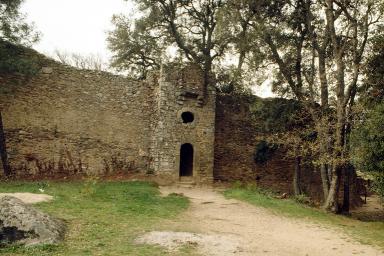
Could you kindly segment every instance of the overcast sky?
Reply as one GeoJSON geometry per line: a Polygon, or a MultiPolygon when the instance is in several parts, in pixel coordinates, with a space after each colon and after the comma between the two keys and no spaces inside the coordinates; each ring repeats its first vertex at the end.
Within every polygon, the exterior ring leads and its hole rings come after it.
{"type": "MultiPolygon", "coordinates": [[[[41,41],[33,47],[40,52],[51,56],[55,50],[70,53],[79,53],[83,55],[90,55],[88,54],[99,55],[106,63],[112,54],[107,50],[106,36],[106,32],[112,30],[111,19],[113,14],[123,13],[129,15],[133,14],[132,4],[123,0],[26,0],[22,7],[22,11],[27,14],[28,20],[34,22],[37,30],[41,32],[41,41]]],[[[253,88],[259,96],[268,97],[272,95],[268,86],[253,88]]]]}
{"type": "Polygon", "coordinates": [[[122,0],[26,0],[22,7],[22,11],[27,14],[28,20],[33,21],[38,31],[42,33],[41,41],[34,46],[35,49],[41,52],[49,54],[56,50],[85,54],[100,54],[105,60],[111,55],[107,49],[106,38],[106,32],[112,29],[111,22],[111,18],[113,14],[123,13],[127,14],[132,13],[132,5],[122,0]]]}

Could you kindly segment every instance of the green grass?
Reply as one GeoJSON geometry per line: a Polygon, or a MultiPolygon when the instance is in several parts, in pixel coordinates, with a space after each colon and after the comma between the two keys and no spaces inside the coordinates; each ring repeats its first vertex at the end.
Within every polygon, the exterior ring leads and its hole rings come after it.
{"type": "Polygon", "coordinates": [[[272,212],[276,214],[294,218],[306,219],[319,224],[332,226],[342,230],[362,243],[374,245],[378,246],[384,249],[384,222],[364,222],[343,216],[327,213],[319,209],[314,208],[298,203],[292,199],[277,199],[272,196],[272,194],[257,188],[249,188],[235,187],[225,191],[224,194],[227,198],[232,198],[242,200],[254,205],[263,207],[268,209],[272,212]]]}
{"type": "MultiPolygon", "coordinates": [[[[25,192],[40,193],[38,188],[44,188],[46,194],[54,195],[55,201],[37,204],[36,207],[56,217],[64,220],[69,225],[64,243],[54,246],[45,246],[25,248],[21,246],[17,246],[5,248],[0,248],[0,255],[78,255],[167,255],[163,249],[151,246],[133,244],[134,239],[140,234],[154,229],[165,219],[173,218],[189,206],[188,200],[184,197],[172,194],[166,197],[161,197],[156,186],[143,182],[102,182],[91,181],[85,182],[56,183],[52,182],[46,183],[28,183],[22,182],[0,183],[0,192],[25,192]]],[[[178,255],[188,255],[187,251],[180,251],[178,255]]]]}

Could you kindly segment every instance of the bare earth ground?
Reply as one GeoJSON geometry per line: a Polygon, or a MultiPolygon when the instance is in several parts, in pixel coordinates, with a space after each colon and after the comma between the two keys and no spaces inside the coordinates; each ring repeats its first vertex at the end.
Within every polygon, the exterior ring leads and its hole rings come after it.
{"type": "Polygon", "coordinates": [[[166,195],[170,193],[180,193],[190,198],[191,202],[190,208],[178,219],[164,223],[163,230],[147,233],[137,239],[137,243],[145,243],[159,245],[168,248],[171,254],[177,255],[177,248],[184,246],[194,246],[201,255],[225,256],[236,255],[242,256],[265,255],[283,256],[288,255],[308,255],[312,256],[337,255],[384,255],[382,251],[373,247],[356,242],[340,231],[332,230],[324,226],[312,223],[307,220],[299,220],[278,216],[268,211],[237,200],[227,199],[222,195],[212,189],[204,188],[190,188],[162,187],[161,192],[166,195]]]}
{"type": "Polygon", "coordinates": [[[364,221],[384,221],[384,207],[382,202],[378,196],[376,195],[371,195],[373,196],[367,197],[367,203],[365,204],[361,207],[357,209],[351,211],[352,217],[364,221]]]}
{"type": "Polygon", "coordinates": [[[15,197],[27,204],[33,204],[41,202],[47,202],[52,200],[53,198],[52,196],[44,194],[23,193],[0,193],[0,197],[6,196],[10,196],[15,197]]]}

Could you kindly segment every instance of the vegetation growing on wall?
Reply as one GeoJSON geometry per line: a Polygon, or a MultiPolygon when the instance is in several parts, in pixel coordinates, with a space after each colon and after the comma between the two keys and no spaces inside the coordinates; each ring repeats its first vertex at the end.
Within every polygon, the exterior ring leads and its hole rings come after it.
{"type": "MultiPolygon", "coordinates": [[[[0,42],[0,74],[12,74],[17,73],[22,74],[28,77],[36,74],[40,68],[36,56],[32,56],[27,53],[29,50],[19,45],[17,45],[7,42],[0,42]]],[[[1,93],[1,87],[0,90],[1,93]]]]}
{"type": "Polygon", "coordinates": [[[20,11],[20,6],[24,0],[0,0],[0,13],[1,11],[0,20],[0,73],[5,73],[16,72],[29,75],[36,72],[36,67],[33,61],[21,56],[20,52],[23,49],[16,46],[29,46],[38,40],[39,36],[34,30],[33,26],[25,21],[23,14],[20,11]]]}
{"type": "Polygon", "coordinates": [[[302,116],[303,106],[297,100],[280,98],[272,98],[268,99],[256,99],[251,106],[251,110],[254,120],[259,124],[260,132],[272,133],[288,131],[293,129],[297,127],[301,127],[305,125],[304,120],[302,116]]]}
{"type": "Polygon", "coordinates": [[[277,144],[269,143],[264,140],[261,140],[256,146],[254,157],[254,159],[255,163],[260,164],[265,164],[268,160],[272,158],[274,153],[278,147],[278,145],[277,144]]]}

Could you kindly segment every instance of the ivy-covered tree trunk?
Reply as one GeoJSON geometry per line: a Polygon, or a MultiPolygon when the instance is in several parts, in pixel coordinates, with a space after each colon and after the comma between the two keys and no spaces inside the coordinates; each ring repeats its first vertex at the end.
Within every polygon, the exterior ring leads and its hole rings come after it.
{"type": "Polygon", "coordinates": [[[11,168],[8,161],[8,158],[6,146],[6,141],[4,129],[3,125],[1,111],[0,113],[0,155],[4,172],[5,176],[10,176],[11,174],[11,168]]]}

